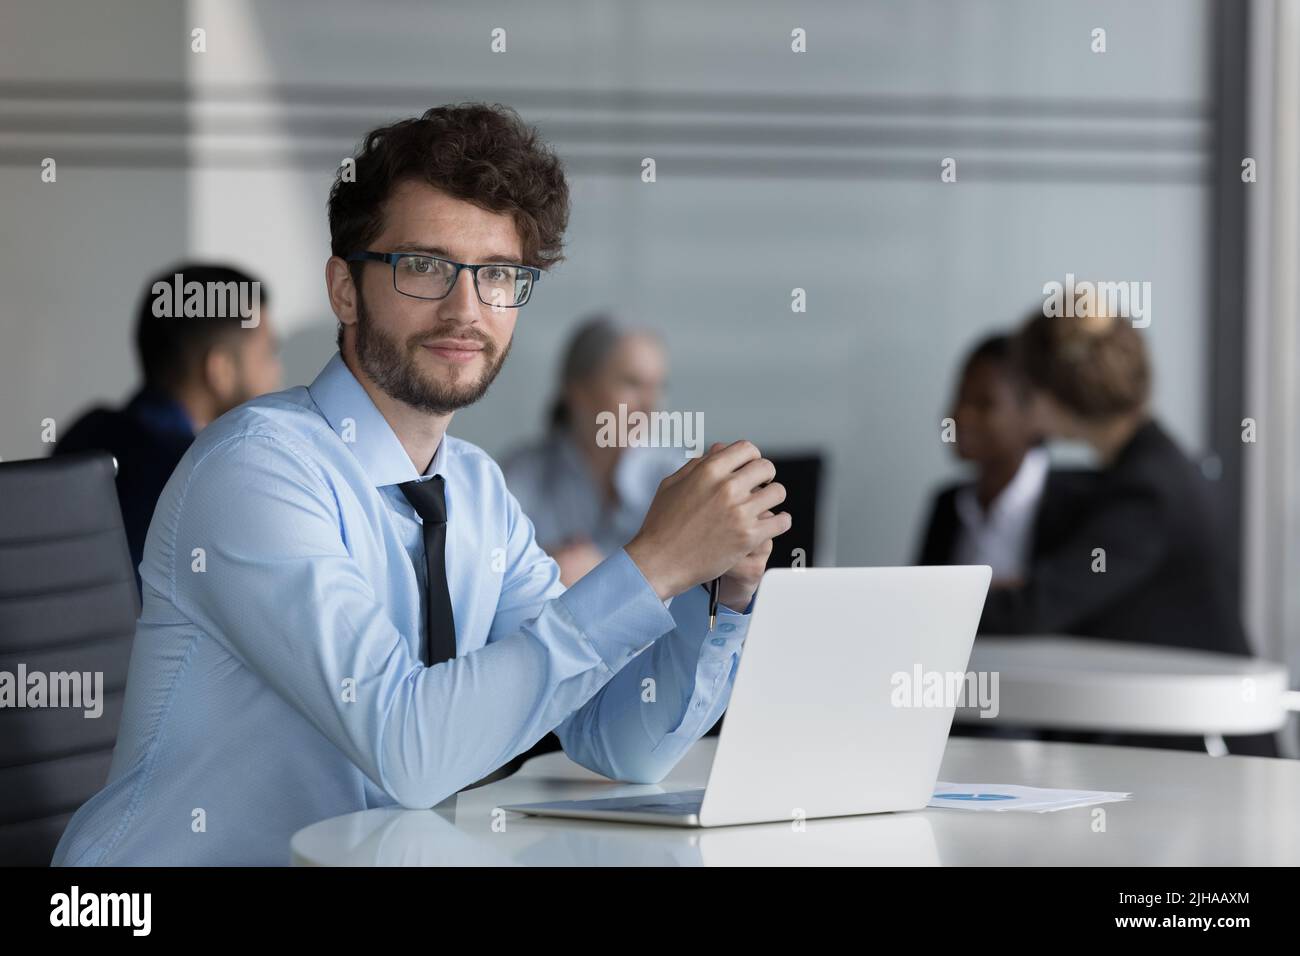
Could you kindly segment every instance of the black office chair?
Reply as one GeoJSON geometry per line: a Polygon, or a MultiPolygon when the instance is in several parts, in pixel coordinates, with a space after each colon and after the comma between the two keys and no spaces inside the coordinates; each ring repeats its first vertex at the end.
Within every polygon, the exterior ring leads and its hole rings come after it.
{"type": "MultiPolygon", "coordinates": [[[[796,548],[801,552],[802,567],[813,567],[817,544],[818,509],[824,490],[825,460],[821,454],[814,452],[802,453],[770,454],[766,456],[776,467],[776,480],[786,488],[787,498],[776,510],[787,511],[793,519],[790,530],[776,539],[767,563],[768,568],[786,568],[794,566],[796,548]]],[[[718,736],[725,719],[725,714],[706,732],[705,736],[718,736]]]]}
{"type": "Polygon", "coordinates": [[[817,530],[819,506],[823,493],[825,462],[821,453],[771,454],[767,456],[776,468],[776,480],[786,488],[787,498],[776,510],[789,512],[793,520],[790,530],[774,540],[773,549],[767,564],[768,568],[788,568],[794,565],[794,549],[802,550],[803,566],[813,567],[817,544],[817,530]]]}
{"type": "Polygon", "coordinates": [[[0,463],[0,670],[18,678],[20,664],[28,674],[103,672],[102,715],[89,719],[83,707],[0,708],[0,866],[47,866],[71,814],[106,783],[121,714],[129,659],[139,608],[139,598],[115,488],[113,459],[104,453],[83,453],[45,459],[0,463]]]}

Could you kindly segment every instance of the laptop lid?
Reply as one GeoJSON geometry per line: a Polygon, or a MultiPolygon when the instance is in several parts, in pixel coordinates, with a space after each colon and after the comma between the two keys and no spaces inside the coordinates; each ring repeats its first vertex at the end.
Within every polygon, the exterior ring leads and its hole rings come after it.
{"type": "Polygon", "coordinates": [[[989,566],[771,569],[763,577],[700,812],[700,825],[707,826],[917,809],[930,802],[960,689],[968,682],[967,665],[991,576],[989,566]]]}

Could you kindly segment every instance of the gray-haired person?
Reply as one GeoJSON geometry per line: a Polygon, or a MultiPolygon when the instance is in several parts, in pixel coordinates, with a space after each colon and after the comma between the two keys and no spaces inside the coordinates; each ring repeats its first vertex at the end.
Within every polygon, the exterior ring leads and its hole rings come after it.
{"type": "Polygon", "coordinates": [[[636,535],[660,481],[686,463],[688,452],[683,448],[656,447],[608,440],[616,431],[601,427],[602,411],[606,422],[639,412],[648,415],[659,407],[667,375],[667,354],[660,338],[651,331],[627,327],[608,315],[598,315],[585,320],[571,336],[561,364],[559,390],[551,409],[548,433],[538,441],[507,454],[501,462],[507,485],[534,524],[537,542],[558,561],[562,581],[567,587],[636,535]]]}

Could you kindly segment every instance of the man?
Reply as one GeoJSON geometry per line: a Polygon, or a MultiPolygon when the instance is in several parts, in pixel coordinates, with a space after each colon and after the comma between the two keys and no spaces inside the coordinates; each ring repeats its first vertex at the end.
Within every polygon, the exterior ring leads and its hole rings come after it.
{"type": "Polygon", "coordinates": [[[237,269],[213,264],[194,262],[177,264],[147,281],[136,321],[135,342],[144,382],[122,409],[94,408],[72,425],[57,444],[53,454],[103,450],[118,459],[117,490],[137,581],[148,527],[161,491],[198,431],[215,419],[248,399],[280,388],[282,371],[266,310],[267,296],[259,281],[237,269]],[[226,296],[193,298],[191,308],[172,308],[177,275],[181,276],[181,289],[197,282],[199,289],[258,286],[260,309],[246,318],[235,308],[208,307],[253,302],[251,295],[238,300],[226,296]]]}
{"type": "Polygon", "coordinates": [[[247,403],[206,430],[183,459],[159,504],[142,567],[145,595],[119,738],[108,784],[73,816],[54,855],[56,864],[286,864],[293,832],[321,818],[383,805],[425,809],[486,778],[553,728],[572,759],[611,778],[650,783],[663,778],[727,705],[752,597],[772,544],[791,519],[770,511],[785,497],[772,468],[747,441],[714,447],[665,480],[637,536],[566,592],[494,462],[477,447],[445,434],[454,412],[480,398],[501,368],[537,271],[559,260],[569,194],[560,163],[509,109],[470,104],[440,108],[368,134],[349,181],[336,181],[330,199],[331,250],[325,277],[342,348],[312,384],[247,403]],[[716,631],[708,633],[706,581],[723,575],[722,608],[716,631]]]}

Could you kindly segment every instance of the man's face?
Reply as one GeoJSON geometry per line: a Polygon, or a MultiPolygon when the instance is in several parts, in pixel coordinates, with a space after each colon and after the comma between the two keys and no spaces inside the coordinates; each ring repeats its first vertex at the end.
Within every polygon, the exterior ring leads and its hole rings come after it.
{"type": "MultiPolygon", "coordinates": [[[[479,400],[496,377],[509,351],[518,309],[493,307],[480,302],[470,271],[462,270],[448,296],[438,300],[417,299],[401,294],[394,288],[392,267],[383,263],[365,263],[357,289],[353,338],[356,360],[362,371],[388,396],[431,414],[447,414],[479,400]]],[[[383,232],[369,244],[369,251],[426,253],[470,264],[504,260],[522,264],[521,239],[509,214],[489,212],[423,183],[408,181],[399,185],[386,201],[383,232]]]]}
{"type": "Polygon", "coordinates": [[[283,369],[279,354],[279,343],[273,332],[267,308],[261,307],[257,326],[240,330],[239,366],[241,371],[241,389],[244,394],[242,401],[278,390],[282,385],[283,369]]]}
{"type": "Polygon", "coordinates": [[[257,326],[233,330],[226,340],[214,346],[216,362],[207,367],[207,380],[215,403],[216,417],[255,397],[281,389],[283,370],[279,355],[278,341],[272,330],[267,308],[261,307],[257,326]]]}

